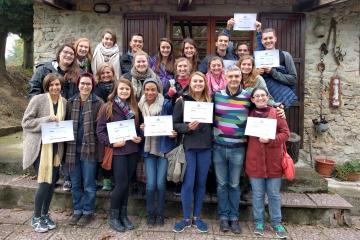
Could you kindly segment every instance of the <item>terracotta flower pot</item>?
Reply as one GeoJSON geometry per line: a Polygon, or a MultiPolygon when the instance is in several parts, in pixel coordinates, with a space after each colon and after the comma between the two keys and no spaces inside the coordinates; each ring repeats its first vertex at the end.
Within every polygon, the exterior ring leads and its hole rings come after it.
{"type": "Polygon", "coordinates": [[[324,177],[330,177],[332,174],[335,166],[335,162],[334,160],[330,160],[323,157],[317,157],[319,158],[315,158],[315,168],[319,175],[323,176],[324,177]]]}
{"type": "Polygon", "coordinates": [[[356,181],[360,179],[360,172],[355,172],[353,173],[349,173],[346,178],[347,181],[356,181]]]}

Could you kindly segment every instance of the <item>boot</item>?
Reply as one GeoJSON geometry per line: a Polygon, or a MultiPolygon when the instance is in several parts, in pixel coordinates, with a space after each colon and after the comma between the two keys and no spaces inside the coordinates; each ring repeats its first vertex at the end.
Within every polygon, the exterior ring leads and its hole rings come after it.
{"type": "Polygon", "coordinates": [[[109,215],[109,219],[108,222],[111,228],[119,232],[124,232],[125,230],[125,229],[124,225],[120,222],[118,218],[119,214],[119,209],[110,209],[109,215]]]}
{"type": "Polygon", "coordinates": [[[122,206],[120,216],[120,220],[123,225],[124,226],[126,230],[131,230],[135,228],[133,224],[129,219],[127,215],[127,206],[122,206]]]}

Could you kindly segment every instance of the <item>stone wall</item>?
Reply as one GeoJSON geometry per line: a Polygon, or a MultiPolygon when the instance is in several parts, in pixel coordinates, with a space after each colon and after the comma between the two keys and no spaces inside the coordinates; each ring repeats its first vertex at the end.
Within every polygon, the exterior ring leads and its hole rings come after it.
{"type": "MultiPolygon", "coordinates": [[[[312,139],[313,155],[324,155],[334,159],[338,162],[354,159],[360,160],[360,86],[359,70],[360,66],[359,60],[360,56],[359,50],[360,40],[360,5],[357,0],[353,0],[345,3],[338,4],[333,8],[326,8],[306,14],[305,71],[304,113],[305,117],[304,122],[305,129],[304,138],[304,150],[308,154],[309,144],[309,135],[305,134],[308,132],[312,139]],[[320,74],[315,67],[320,62],[320,52],[319,48],[322,43],[326,41],[331,17],[334,16],[337,22],[337,43],[346,53],[344,60],[337,69],[333,56],[330,51],[325,57],[324,60],[326,67],[324,74],[324,81],[326,90],[323,94],[324,98],[323,103],[323,111],[330,126],[329,130],[321,135],[316,135],[313,129],[312,119],[317,118],[319,114],[320,94],[320,74]],[[329,85],[330,79],[336,71],[336,69],[341,78],[342,84],[342,105],[337,109],[329,109],[329,85]],[[317,38],[312,32],[318,17],[325,26],[325,37],[321,38],[317,38]]],[[[330,50],[333,45],[328,46],[330,50]]]]}

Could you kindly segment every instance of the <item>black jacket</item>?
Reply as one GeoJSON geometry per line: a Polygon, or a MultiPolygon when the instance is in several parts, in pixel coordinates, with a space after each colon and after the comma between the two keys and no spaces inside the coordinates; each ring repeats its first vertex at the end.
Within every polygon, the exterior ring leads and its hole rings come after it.
{"type": "Polygon", "coordinates": [[[128,51],[127,53],[122,55],[120,58],[120,64],[121,72],[123,75],[129,72],[130,72],[130,71],[132,67],[132,57],[128,51]]]}

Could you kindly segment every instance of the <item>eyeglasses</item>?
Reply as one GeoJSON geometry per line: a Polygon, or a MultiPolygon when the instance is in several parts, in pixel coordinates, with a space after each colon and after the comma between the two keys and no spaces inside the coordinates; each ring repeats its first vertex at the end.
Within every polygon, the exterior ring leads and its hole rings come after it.
{"type": "Polygon", "coordinates": [[[73,52],[65,51],[63,49],[62,53],[65,55],[75,56],[74,55],[74,53],[73,52]]]}
{"type": "Polygon", "coordinates": [[[84,86],[88,86],[86,87],[92,86],[92,83],[80,82],[79,85],[84,86]]]}
{"type": "Polygon", "coordinates": [[[263,98],[267,97],[267,95],[265,94],[256,94],[258,95],[254,95],[253,98],[259,99],[260,97],[263,98]]]}

